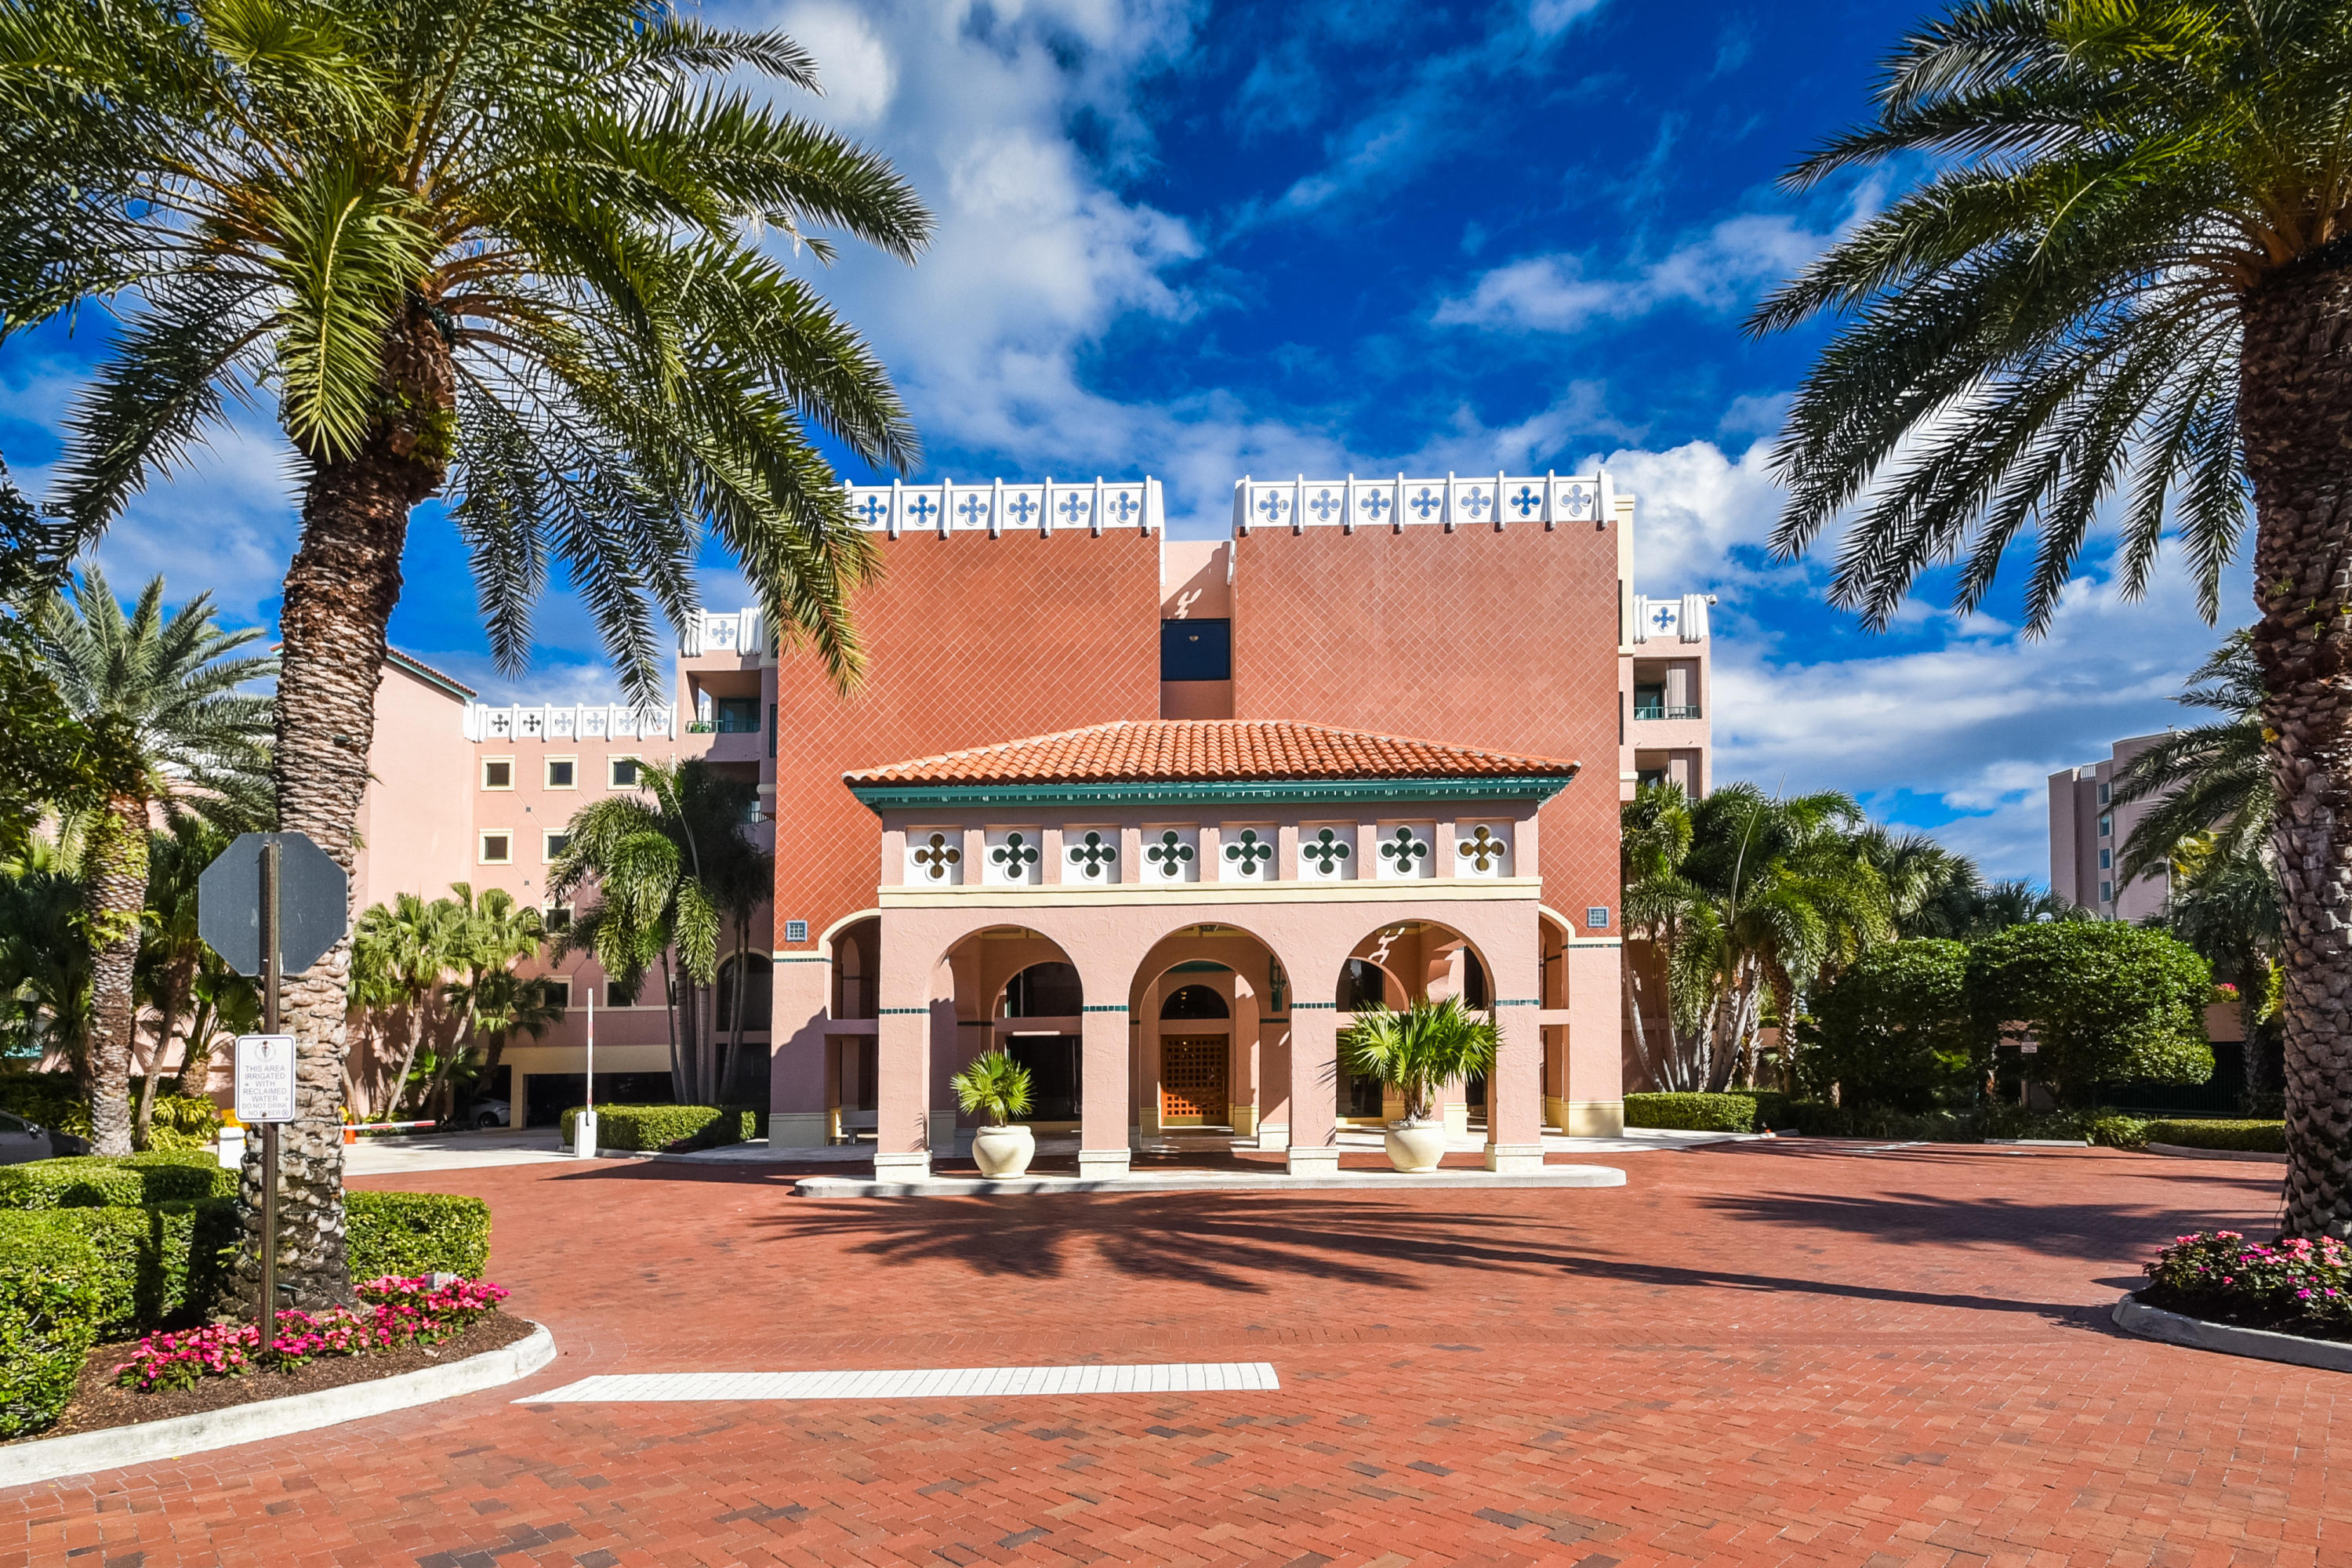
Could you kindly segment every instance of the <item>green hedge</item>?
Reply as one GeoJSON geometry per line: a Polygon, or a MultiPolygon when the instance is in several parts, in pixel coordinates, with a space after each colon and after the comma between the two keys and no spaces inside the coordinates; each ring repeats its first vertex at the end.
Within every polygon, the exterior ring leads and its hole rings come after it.
{"type": "Polygon", "coordinates": [[[87,1242],[68,1235],[37,1237],[0,1235],[0,1439],[35,1431],[52,1424],[67,1405],[99,1330],[104,1298],[99,1261],[87,1242]]]}
{"type": "Polygon", "coordinates": [[[451,1194],[372,1191],[346,1193],[347,1242],[351,1276],[356,1284],[384,1276],[412,1277],[445,1271],[476,1280],[487,1270],[490,1232],[490,1208],[482,1199],[451,1194]]]}
{"type": "Polygon", "coordinates": [[[98,1324],[105,1335],[126,1335],[206,1310],[215,1302],[227,1277],[240,1233],[236,1201],[226,1197],[146,1206],[77,1207],[0,1215],[0,1237],[51,1246],[87,1246],[94,1257],[101,1299],[98,1324]]]}
{"type": "Polygon", "coordinates": [[[125,1156],[80,1156],[37,1161],[0,1168],[0,1209],[29,1210],[141,1205],[234,1194],[237,1173],[222,1168],[209,1150],[156,1151],[125,1156]]]}
{"type": "MultiPolygon", "coordinates": [[[[598,1147],[623,1152],[678,1152],[740,1142],[760,1137],[760,1113],[751,1109],[675,1105],[608,1105],[596,1108],[598,1147]]],[[[577,1117],[584,1108],[573,1108],[563,1112],[561,1128],[565,1144],[572,1143],[577,1117]]]]}
{"type": "Polygon", "coordinates": [[[2144,1125],[2144,1142],[2201,1149],[2285,1153],[2284,1121],[2149,1121],[2144,1125]]]}
{"type": "Polygon", "coordinates": [[[1674,1092],[1628,1094],[1623,1099],[1626,1126],[1669,1130],[1746,1132],[1756,1131],[1759,1100],[1753,1094],[1674,1092]]]}

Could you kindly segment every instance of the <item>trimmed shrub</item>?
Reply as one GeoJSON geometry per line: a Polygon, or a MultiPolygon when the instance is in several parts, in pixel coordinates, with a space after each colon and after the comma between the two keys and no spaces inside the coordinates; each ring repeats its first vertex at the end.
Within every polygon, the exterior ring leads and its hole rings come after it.
{"type": "Polygon", "coordinates": [[[2142,1142],[2202,1149],[2285,1153],[2284,1122],[2265,1121],[2151,1121],[2145,1123],[2142,1142]]]}
{"type": "Polygon", "coordinates": [[[219,1108],[209,1098],[159,1095],[153,1105],[148,1143],[151,1152],[182,1152],[210,1150],[222,1122],[219,1108]]]}
{"type": "Polygon", "coordinates": [[[1668,1092],[1627,1094],[1623,1099],[1626,1126],[1669,1130],[1746,1132],[1757,1130],[1758,1099],[1748,1093],[1668,1092]]]}
{"type": "Polygon", "coordinates": [[[463,1195],[398,1192],[350,1192],[346,1194],[347,1247],[352,1279],[360,1285],[383,1277],[414,1278],[442,1272],[478,1279],[487,1268],[490,1232],[490,1210],[482,1199],[463,1195]]]}
{"type": "Polygon", "coordinates": [[[240,1232],[236,1203],[227,1197],[144,1206],[78,1207],[0,1214],[0,1237],[55,1247],[87,1246],[92,1254],[100,1297],[99,1325],[102,1333],[123,1333],[151,1327],[209,1307],[226,1282],[240,1232]]]}
{"type": "MultiPolygon", "coordinates": [[[[608,1105],[597,1107],[599,1147],[622,1152],[679,1152],[745,1142],[759,1136],[760,1113],[750,1109],[675,1105],[608,1105]]],[[[577,1116],[584,1107],[567,1110],[562,1119],[562,1138],[567,1145],[572,1142],[577,1116]]]]}
{"type": "Polygon", "coordinates": [[[31,1162],[0,1168],[0,1209],[24,1210],[142,1205],[234,1194],[237,1173],[221,1168],[211,1151],[151,1151],[128,1156],[79,1156],[31,1162]]]}
{"type": "Polygon", "coordinates": [[[1964,994],[1980,1049],[1987,1050],[2021,1027],[2040,1043],[2032,1076],[2057,1088],[2062,1100],[2081,1106],[2101,1082],[2203,1083],[2213,1074],[2213,1056],[2204,1032],[2204,1008],[2212,983],[2206,960],[2162,932],[2116,921],[2066,921],[2010,927],[1976,942],[1969,950],[1964,994]]]}
{"type": "Polygon", "coordinates": [[[99,1261],[87,1243],[67,1235],[37,1237],[0,1234],[0,1438],[39,1430],[54,1422],[65,1408],[99,1331],[103,1300],[99,1261]]]}
{"type": "Polygon", "coordinates": [[[1795,1026],[1798,1072],[1816,1098],[1826,1099],[1833,1085],[1843,1108],[1883,1107],[1917,1115],[1966,1101],[1968,1090],[1982,1075],[1982,1064],[1975,1048],[1962,995],[1969,949],[1959,942],[1916,938],[1868,949],[1816,998],[1811,1013],[1795,1026]]]}

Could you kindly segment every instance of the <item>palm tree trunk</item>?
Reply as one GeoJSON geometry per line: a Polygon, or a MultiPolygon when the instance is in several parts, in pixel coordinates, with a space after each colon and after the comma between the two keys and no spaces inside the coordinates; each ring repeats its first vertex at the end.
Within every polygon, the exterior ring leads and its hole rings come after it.
{"type": "MultiPolygon", "coordinates": [[[[439,489],[446,472],[455,390],[448,350],[419,301],[386,343],[384,416],[352,457],[318,461],[306,486],[300,545],[286,577],[280,615],[281,668],[278,689],[275,761],[278,827],[305,833],[349,872],[352,865],[355,819],[364,788],[389,619],[401,590],[400,562],[410,509],[439,489]]],[[[341,1119],[351,943],[348,933],[305,973],[281,989],[282,1023],[299,1040],[296,1121],[282,1131],[278,1279],[292,1287],[296,1304],[309,1309],[352,1300],[345,1243],[341,1119]]],[[[258,1279],[260,1157],[249,1145],[240,1195],[246,1224],[237,1272],[248,1283],[258,1279]]]]}
{"type": "Polygon", "coordinates": [[[129,1083],[135,1046],[136,1012],[134,984],[140,916],[146,901],[148,829],[145,797],[132,791],[114,794],[90,831],[87,852],[89,931],[94,959],[91,978],[92,1148],[100,1155],[121,1155],[132,1152],[132,1117],[129,1083]]]}
{"type": "Polygon", "coordinates": [[[673,1100],[682,1102],[691,1098],[682,1075],[683,1064],[679,1026],[677,983],[672,974],[668,954],[666,949],[661,957],[665,1001],[665,1013],[671,1068],[673,1100]]]}
{"type": "Polygon", "coordinates": [[[2241,432],[2256,504],[2255,595],[2262,615],[2252,637],[2266,685],[2263,721],[2278,801],[2273,837],[2282,896],[2286,1140],[2289,1160],[2283,1229],[2294,1237],[2352,1231],[2352,995],[2343,979],[2352,969],[2352,268],[2340,243],[2262,283],[2242,300],[2241,432]]]}
{"type": "Polygon", "coordinates": [[[1627,1014],[1631,1021],[1636,1060],[1645,1083],[1657,1083],[1661,1081],[1652,1064],[1634,974],[1633,950],[1630,944],[1621,951],[1621,971],[1627,1014]]]}
{"type": "Polygon", "coordinates": [[[398,1072],[392,1081],[389,1108],[396,1115],[405,1097],[409,1076],[413,1069],[425,1027],[425,1000],[421,997],[412,997],[409,1003],[407,1037],[398,1072]]]}

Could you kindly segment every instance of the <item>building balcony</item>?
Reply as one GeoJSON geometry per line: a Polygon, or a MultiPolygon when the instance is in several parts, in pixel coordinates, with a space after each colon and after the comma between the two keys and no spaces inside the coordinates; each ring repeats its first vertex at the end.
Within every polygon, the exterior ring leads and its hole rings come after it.
{"type": "Polygon", "coordinates": [[[1694,705],[1670,705],[1659,703],[1635,705],[1633,718],[1643,721],[1689,721],[1701,719],[1703,715],[1700,707],[1694,705]]]}

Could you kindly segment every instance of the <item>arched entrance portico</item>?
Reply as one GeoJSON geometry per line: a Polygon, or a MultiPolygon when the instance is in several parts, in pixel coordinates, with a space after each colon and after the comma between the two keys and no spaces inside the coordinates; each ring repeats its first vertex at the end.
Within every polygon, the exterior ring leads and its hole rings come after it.
{"type": "Polygon", "coordinates": [[[1256,1140],[1261,1148],[1283,1148],[1287,1128],[1287,977],[1281,960],[1265,940],[1239,926],[1221,922],[1181,928],[1154,941],[1136,970],[1128,1005],[1134,1041],[1135,1125],[1139,1140],[1194,1130],[1256,1140]]]}

